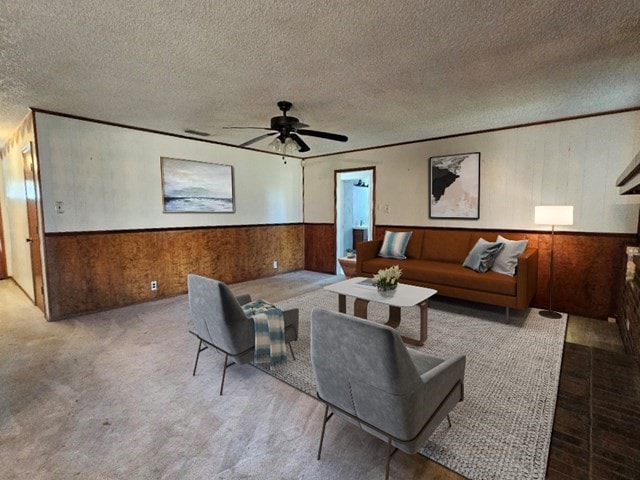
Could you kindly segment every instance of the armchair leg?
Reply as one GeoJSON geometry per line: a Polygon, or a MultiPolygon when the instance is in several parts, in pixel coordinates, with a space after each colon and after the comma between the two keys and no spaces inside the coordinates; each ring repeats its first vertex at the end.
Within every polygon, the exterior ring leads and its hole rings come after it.
{"type": "Polygon", "coordinates": [[[228,358],[228,354],[225,354],[224,365],[222,378],[220,387],[220,391],[219,395],[221,396],[223,392],[224,383],[226,374],[226,369],[230,366],[234,365],[235,363],[236,362],[227,363],[228,358]]]}
{"type": "Polygon", "coordinates": [[[329,415],[328,416],[329,410],[329,408],[327,404],[325,407],[325,411],[323,421],[321,436],[318,453],[317,459],[320,460],[321,456],[321,453],[325,431],[326,424],[333,414],[329,415]]]}
{"type": "Polygon", "coordinates": [[[392,448],[392,441],[391,437],[388,438],[387,447],[386,469],[385,472],[385,480],[388,480],[389,476],[390,465],[391,457],[396,453],[398,449],[396,448],[392,448]]]}
{"type": "Polygon", "coordinates": [[[447,413],[447,417],[449,428],[453,427],[452,426],[452,424],[450,419],[450,415],[448,414],[447,413]]]}
{"type": "Polygon", "coordinates": [[[198,363],[200,353],[204,350],[207,349],[207,346],[202,347],[202,340],[200,339],[196,358],[193,371],[192,376],[195,376],[196,371],[198,363]]]}
{"type": "Polygon", "coordinates": [[[292,347],[292,343],[290,342],[289,341],[288,345],[290,349],[293,360],[295,361],[296,359],[293,348],[292,347]]]}

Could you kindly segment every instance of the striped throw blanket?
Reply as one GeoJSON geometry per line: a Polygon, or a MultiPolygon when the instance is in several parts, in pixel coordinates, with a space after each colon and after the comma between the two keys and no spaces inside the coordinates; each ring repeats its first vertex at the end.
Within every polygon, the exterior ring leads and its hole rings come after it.
{"type": "Polygon", "coordinates": [[[282,311],[273,305],[262,300],[258,300],[241,306],[246,316],[253,319],[255,328],[255,343],[254,360],[256,364],[269,364],[271,369],[278,364],[286,361],[287,357],[285,341],[284,324],[284,316],[282,311]]]}

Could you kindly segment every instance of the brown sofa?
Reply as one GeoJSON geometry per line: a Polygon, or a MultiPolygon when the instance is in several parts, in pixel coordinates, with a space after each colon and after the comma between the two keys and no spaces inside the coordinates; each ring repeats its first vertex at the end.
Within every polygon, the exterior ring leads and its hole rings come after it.
{"type": "MultiPolygon", "coordinates": [[[[405,253],[408,259],[402,260],[377,257],[382,244],[382,239],[357,244],[356,269],[356,276],[371,277],[379,270],[398,264],[403,270],[401,282],[436,289],[440,295],[506,307],[508,316],[509,308],[522,309],[528,307],[537,289],[537,276],[538,252],[536,248],[528,247],[519,258],[516,273],[513,277],[491,271],[480,273],[462,266],[467,255],[480,237],[490,241],[495,241],[499,233],[465,230],[415,229],[409,241],[405,253]]],[[[502,234],[506,239],[517,240],[525,239],[526,235],[510,234],[502,234]]],[[[389,230],[406,231],[398,229],[389,230]]]]}

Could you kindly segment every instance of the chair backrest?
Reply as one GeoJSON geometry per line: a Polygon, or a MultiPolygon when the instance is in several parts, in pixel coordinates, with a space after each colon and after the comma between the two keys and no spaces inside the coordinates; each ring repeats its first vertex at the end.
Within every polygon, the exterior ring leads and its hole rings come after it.
{"type": "Polygon", "coordinates": [[[420,377],[398,333],[389,327],[343,314],[317,308],[312,311],[311,334],[311,356],[319,395],[322,399],[352,415],[400,439],[408,438],[416,433],[414,414],[423,395],[420,377]]]}
{"type": "Polygon", "coordinates": [[[250,318],[246,317],[240,305],[228,287],[222,282],[193,274],[188,274],[188,292],[190,313],[197,333],[201,338],[233,356],[244,352],[252,347],[255,341],[254,324],[250,318]]]}

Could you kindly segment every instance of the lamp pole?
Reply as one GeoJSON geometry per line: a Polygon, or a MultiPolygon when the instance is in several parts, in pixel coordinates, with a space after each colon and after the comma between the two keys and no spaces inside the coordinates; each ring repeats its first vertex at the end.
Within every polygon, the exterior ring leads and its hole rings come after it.
{"type": "Polygon", "coordinates": [[[558,312],[552,310],[552,291],[553,283],[554,261],[554,235],[555,225],[552,223],[551,240],[550,267],[549,282],[549,309],[540,311],[540,315],[547,318],[551,318],[558,319],[562,317],[562,314],[558,312]]]}

